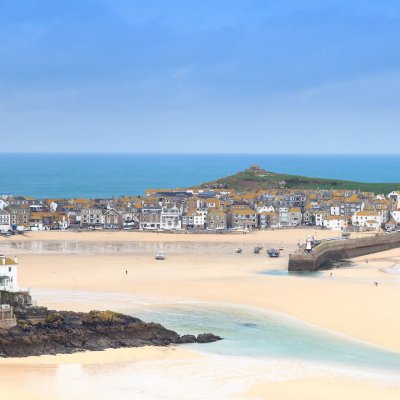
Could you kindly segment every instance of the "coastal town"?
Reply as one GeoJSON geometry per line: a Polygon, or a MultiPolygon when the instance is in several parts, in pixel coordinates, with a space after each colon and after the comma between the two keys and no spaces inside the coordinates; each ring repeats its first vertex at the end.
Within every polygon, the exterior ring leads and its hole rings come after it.
{"type": "MultiPolygon", "coordinates": [[[[218,185],[203,185],[195,188],[163,189],[154,189],[146,190],[143,196],[123,196],[116,198],[35,198],[27,196],[0,195],[0,232],[5,235],[35,231],[75,229],[80,230],[128,230],[190,232],[196,233],[209,232],[249,231],[259,229],[297,228],[303,226],[311,226],[324,229],[348,231],[394,231],[400,228],[400,192],[376,193],[354,190],[333,190],[323,189],[304,190],[284,188],[266,189],[240,193],[231,188],[218,185]]],[[[253,170],[260,167],[252,165],[253,170]]]]}

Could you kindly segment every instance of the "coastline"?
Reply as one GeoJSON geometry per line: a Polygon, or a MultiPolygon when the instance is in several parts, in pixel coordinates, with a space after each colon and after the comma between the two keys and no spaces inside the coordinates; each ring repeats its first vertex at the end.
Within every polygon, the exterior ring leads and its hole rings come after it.
{"type": "Polygon", "coordinates": [[[0,358],[0,368],[4,366],[43,365],[75,364],[86,365],[107,364],[129,362],[168,359],[177,359],[198,358],[202,357],[200,353],[189,351],[179,346],[172,345],[165,347],[149,346],[112,349],[108,349],[100,351],[87,351],[68,354],[47,355],[23,357],[5,358],[0,358]]]}
{"type": "MultiPolygon", "coordinates": [[[[300,228],[275,229],[261,230],[252,230],[246,233],[234,231],[222,234],[207,231],[198,233],[194,233],[187,231],[176,233],[165,231],[156,232],[150,231],[127,230],[125,231],[118,230],[114,231],[110,230],[88,231],[59,230],[47,231],[30,231],[23,235],[15,235],[8,237],[0,237],[0,243],[9,241],[13,242],[26,241],[58,241],[109,242],[109,241],[118,242],[130,241],[137,242],[183,242],[187,241],[192,242],[195,237],[195,241],[206,242],[251,243],[257,243],[261,240],[267,240],[278,243],[280,241],[291,244],[294,247],[297,243],[290,240],[295,233],[301,237],[310,234],[314,234],[319,238],[324,238],[336,236],[340,236],[341,232],[313,227],[305,228],[300,228]]],[[[362,233],[353,233],[358,237],[374,234],[376,232],[364,232],[362,233]]]]}
{"type": "MultiPolygon", "coordinates": [[[[39,304],[52,308],[85,311],[96,306],[102,306],[95,296],[104,296],[106,305],[110,295],[114,296],[113,301],[123,306],[126,295],[126,305],[149,301],[164,303],[185,302],[206,302],[254,307],[284,314],[320,327],[346,335],[386,349],[400,350],[399,336],[400,323],[395,317],[400,306],[398,295],[399,276],[384,273],[380,269],[400,262],[400,249],[369,255],[367,265],[364,257],[353,260],[354,268],[334,269],[332,279],[327,272],[322,272],[318,277],[275,275],[267,272],[286,270],[288,252],[309,233],[308,229],[277,231],[263,231],[242,235],[184,235],[131,232],[33,232],[21,240],[28,248],[14,247],[19,259],[20,284],[46,296],[38,295],[39,304]],[[29,243],[41,242],[53,244],[60,241],[89,243],[97,246],[92,254],[74,254],[29,250],[29,243]],[[259,243],[281,245],[284,249],[280,258],[274,259],[252,254],[252,248],[259,243]],[[105,243],[113,247],[113,242],[134,243],[136,247],[130,248],[124,253],[103,254],[101,250],[105,243]],[[166,261],[154,261],[154,246],[169,245],[166,261]],[[81,292],[96,294],[82,303],[76,295],[81,292]],[[239,242],[244,248],[243,254],[235,254],[234,249],[239,242]],[[380,282],[378,289],[372,285],[377,278],[380,282]]],[[[115,350],[18,360],[0,360],[0,370],[9,369],[19,376],[26,373],[36,364],[46,369],[53,365],[57,370],[64,365],[94,366],[105,363],[113,365],[136,362],[157,366],[157,377],[166,374],[168,369],[179,371],[183,364],[195,374],[203,375],[208,366],[208,356],[183,348],[169,347],[165,349],[144,348],[115,350]]],[[[277,399],[291,399],[296,390],[311,399],[327,399],[323,394],[334,385],[338,397],[365,395],[365,399],[373,398],[372,394],[380,392],[382,399],[394,399],[394,393],[400,393],[400,388],[383,382],[374,383],[365,378],[343,377],[332,378],[329,372],[320,372],[314,377],[286,377],[282,370],[281,382],[268,381],[269,375],[257,382],[249,381],[249,387],[243,387],[236,398],[251,399],[263,399],[273,395],[277,399]]],[[[230,379],[247,380],[238,371],[234,370],[230,379]]],[[[338,232],[316,231],[318,235],[335,236],[338,232]]],[[[0,241],[17,244],[20,236],[0,241]]]]}
{"type": "MultiPolygon", "coordinates": [[[[400,300],[397,295],[397,275],[384,274],[374,262],[375,259],[400,257],[399,249],[369,256],[370,264],[363,266],[364,258],[354,260],[354,264],[360,263],[361,267],[334,270],[332,279],[326,271],[322,273],[321,280],[309,277],[264,275],[260,272],[273,270],[284,271],[287,267],[287,255],[295,243],[306,235],[308,230],[288,230],[279,232],[266,231],[245,235],[224,237],[225,241],[221,241],[211,236],[183,235],[183,244],[177,235],[163,235],[163,243],[176,244],[176,250],[172,247],[165,261],[159,262],[154,259],[154,248],[144,246],[138,253],[81,255],[77,254],[29,254],[19,253],[21,286],[34,288],[59,289],[101,292],[115,292],[133,294],[143,298],[157,297],[168,302],[186,300],[249,305],[277,311],[334,331],[366,341],[373,344],[395,350],[400,350],[399,336],[400,324],[391,318],[396,309],[400,309],[400,300]],[[251,253],[252,245],[265,242],[282,245],[285,250],[280,258],[272,259],[251,253]],[[240,255],[234,254],[234,246],[240,242],[246,251],[240,255]],[[195,250],[203,245],[211,247],[207,254],[195,250]],[[382,281],[378,288],[372,287],[375,280],[382,281]],[[125,277],[126,268],[130,273],[125,277]]],[[[124,241],[132,242],[134,237],[138,242],[160,244],[158,234],[132,234],[105,233],[99,237],[97,232],[85,235],[85,241],[124,241]]],[[[45,232],[32,234],[27,240],[37,240],[45,238],[59,239],[66,238],[71,241],[80,241],[83,234],[64,233],[57,237],[58,232],[49,235],[45,232]]],[[[332,232],[320,231],[319,235],[332,235],[332,232]]]]}

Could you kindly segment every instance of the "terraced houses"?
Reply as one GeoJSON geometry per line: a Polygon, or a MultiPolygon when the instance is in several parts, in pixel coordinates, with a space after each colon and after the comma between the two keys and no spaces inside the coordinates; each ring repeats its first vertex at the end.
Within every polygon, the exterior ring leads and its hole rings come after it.
{"type": "Polygon", "coordinates": [[[342,230],[346,229],[361,230],[398,229],[400,224],[400,193],[392,192],[387,195],[349,191],[271,189],[241,194],[224,187],[203,189],[153,190],[146,191],[145,196],[126,196],[115,199],[34,199],[30,197],[2,197],[2,207],[0,211],[0,232],[12,231],[59,229],[114,229],[176,231],[217,231],[292,228],[302,226],[314,226],[327,229],[342,230]]]}

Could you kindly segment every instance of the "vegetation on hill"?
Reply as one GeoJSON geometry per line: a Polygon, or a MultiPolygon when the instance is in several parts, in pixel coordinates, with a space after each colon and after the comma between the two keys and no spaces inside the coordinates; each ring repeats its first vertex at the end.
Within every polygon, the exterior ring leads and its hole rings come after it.
{"type": "Polygon", "coordinates": [[[202,184],[201,187],[206,188],[229,188],[241,193],[250,192],[267,189],[285,189],[313,190],[317,189],[346,190],[359,190],[365,192],[383,193],[386,194],[394,190],[400,190],[400,183],[374,183],[360,182],[332,179],[307,177],[298,175],[293,175],[268,172],[256,166],[254,166],[244,171],[224,178],[218,179],[215,181],[202,184]]]}

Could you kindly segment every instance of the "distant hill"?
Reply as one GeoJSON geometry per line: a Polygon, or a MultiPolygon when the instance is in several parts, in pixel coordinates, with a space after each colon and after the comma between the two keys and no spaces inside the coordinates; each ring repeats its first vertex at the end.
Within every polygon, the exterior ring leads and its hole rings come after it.
{"type": "Polygon", "coordinates": [[[352,190],[359,190],[365,192],[383,193],[386,194],[394,190],[400,190],[400,183],[372,183],[348,181],[343,180],[320,178],[307,177],[299,175],[293,175],[270,172],[255,165],[242,172],[223,178],[218,179],[214,181],[201,184],[200,187],[207,188],[230,188],[242,193],[267,189],[306,189],[311,190],[315,189],[352,190]]]}

